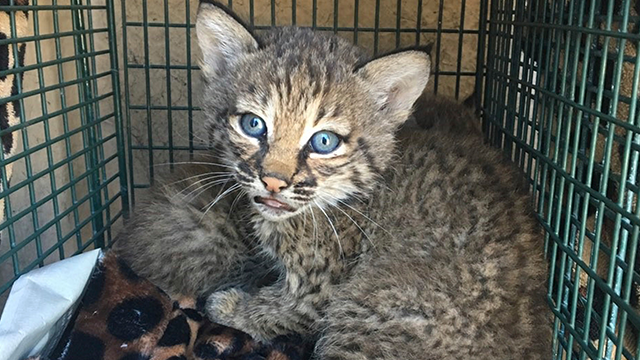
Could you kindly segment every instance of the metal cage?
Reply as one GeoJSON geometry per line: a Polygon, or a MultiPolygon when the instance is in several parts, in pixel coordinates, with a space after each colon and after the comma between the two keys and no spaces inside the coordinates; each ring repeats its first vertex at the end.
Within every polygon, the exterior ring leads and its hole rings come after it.
{"type": "MultiPolygon", "coordinates": [[[[462,100],[472,96],[478,108],[488,143],[500,148],[529,178],[536,214],[546,234],[539,242],[551,265],[547,297],[554,328],[554,357],[558,359],[640,359],[640,262],[636,260],[640,225],[638,85],[640,73],[640,0],[280,0],[229,0],[229,5],[259,31],[274,25],[297,25],[340,34],[375,54],[400,47],[434,42],[432,92],[462,100]]],[[[203,148],[198,93],[200,81],[193,27],[198,0],[0,0],[0,22],[9,21],[10,33],[0,37],[0,53],[12,54],[5,70],[0,67],[0,80],[12,77],[15,90],[10,96],[0,97],[0,107],[18,109],[16,123],[0,124],[2,141],[13,136],[18,150],[0,152],[0,199],[5,200],[5,217],[0,224],[0,294],[4,297],[17,277],[34,268],[92,248],[108,246],[135,204],[135,194],[150,186],[159,167],[190,160],[196,150],[203,148]],[[22,44],[26,44],[26,59],[20,60],[22,44]]]]}

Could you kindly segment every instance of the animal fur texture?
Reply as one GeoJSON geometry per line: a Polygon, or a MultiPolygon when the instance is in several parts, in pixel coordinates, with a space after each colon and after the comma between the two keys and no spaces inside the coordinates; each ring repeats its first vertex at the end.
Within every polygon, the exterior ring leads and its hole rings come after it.
{"type": "Polygon", "coordinates": [[[531,211],[526,183],[499,151],[485,146],[477,127],[466,124],[475,120],[472,112],[454,103],[439,99],[415,114],[434,117],[416,122],[427,129],[401,128],[429,79],[430,59],[424,51],[408,50],[373,59],[344,39],[297,28],[278,28],[258,38],[223,8],[206,0],[199,7],[196,30],[203,57],[201,67],[206,83],[203,99],[213,152],[157,184],[114,244],[114,250],[139,273],[171,293],[195,293],[206,298],[205,308],[211,320],[241,330],[264,342],[289,332],[319,338],[314,355],[320,359],[543,359],[551,355],[550,314],[544,301],[547,264],[543,257],[541,232],[531,211]],[[320,131],[332,131],[340,140],[339,146],[329,154],[320,153],[309,140],[320,131]],[[255,138],[242,126],[245,114],[265,126],[266,132],[255,138]]]}

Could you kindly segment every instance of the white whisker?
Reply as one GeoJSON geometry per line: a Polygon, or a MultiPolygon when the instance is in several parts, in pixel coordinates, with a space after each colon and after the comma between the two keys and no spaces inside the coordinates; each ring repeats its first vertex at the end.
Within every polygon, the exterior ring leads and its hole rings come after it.
{"type": "Polygon", "coordinates": [[[354,224],[362,233],[367,239],[371,244],[373,248],[377,247],[375,245],[368,235],[361,227],[348,213],[343,210],[338,206],[334,206],[334,208],[338,209],[340,211],[351,220],[354,224]]]}
{"type": "Polygon", "coordinates": [[[234,184],[229,188],[216,197],[208,206],[204,212],[200,220],[200,222],[203,220],[206,215],[207,212],[225,196],[230,193],[240,188],[242,186],[239,184],[234,184]]]}
{"type": "Polygon", "coordinates": [[[225,184],[227,183],[229,179],[219,179],[221,180],[216,180],[199,186],[187,194],[182,197],[182,200],[189,201],[190,201],[196,198],[202,194],[209,189],[219,185],[225,184]],[[196,193],[197,192],[198,193],[192,196],[192,194],[196,193]]]}
{"type": "Polygon", "coordinates": [[[339,236],[336,229],[328,215],[325,211],[325,210],[321,208],[319,204],[314,200],[313,201],[319,209],[320,209],[327,219],[337,239],[339,247],[340,254],[343,255],[343,251],[340,240],[339,236]]]}
{"type": "Polygon", "coordinates": [[[190,162],[187,161],[183,162],[172,162],[156,164],[153,165],[154,167],[159,166],[183,165],[205,165],[218,166],[231,169],[235,169],[235,167],[228,165],[218,163],[204,162],[198,161],[194,162],[190,162]]]}
{"type": "Polygon", "coordinates": [[[369,217],[353,207],[346,203],[341,200],[338,200],[340,203],[348,207],[362,216],[378,227],[389,235],[393,237],[393,235],[383,227],[369,217]]]}
{"type": "Polygon", "coordinates": [[[357,213],[362,216],[373,224],[378,227],[389,235],[393,237],[393,235],[383,227],[376,222],[372,219],[360,211],[348,204],[342,200],[332,195],[325,192],[324,191],[322,195],[330,196],[329,197],[343,205],[346,206],[357,213]]]}
{"type": "MultiPolygon", "coordinates": [[[[348,195],[348,196],[358,201],[363,204],[366,204],[365,199],[362,195],[359,195],[355,193],[352,193],[348,195]]],[[[332,190],[342,192],[344,191],[344,189],[340,189],[333,187],[329,186],[325,186],[324,189],[332,190]]],[[[336,197],[330,194],[325,191],[323,191],[324,194],[329,195],[333,198],[338,199],[336,197]]]]}
{"type": "MultiPolygon", "coordinates": [[[[309,209],[311,213],[313,224],[313,238],[315,245],[314,255],[316,255],[317,255],[318,247],[317,225],[317,222],[315,216],[314,211],[312,207],[309,207],[309,209]]],[[[314,257],[314,263],[315,261],[315,256],[314,257]]]]}
{"type": "Polygon", "coordinates": [[[191,179],[205,176],[214,175],[226,175],[231,176],[234,174],[230,172],[206,172],[204,173],[187,177],[183,179],[167,183],[167,185],[171,185],[187,181],[191,179]]]}
{"type": "MultiPolygon", "coordinates": [[[[219,179],[224,180],[231,178],[229,175],[213,175],[208,177],[207,177],[194,182],[178,192],[174,196],[174,197],[193,187],[194,186],[196,186],[201,183],[207,181],[219,179]]],[[[205,184],[205,186],[210,185],[210,181],[209,183],[205,184]]],[[[200,188],[200,185],[199,187],[196,188],[200,188]]]]}
{"type": "Polygon", "coordinates": [[[238,194],[232,203],[230,207],[229,211],[227,215],[227,220],[228,220],[233,211],[234,207],[239,199],[243,196],[247,194],[247,191],[244,189],[242,189],[238,194]]]}

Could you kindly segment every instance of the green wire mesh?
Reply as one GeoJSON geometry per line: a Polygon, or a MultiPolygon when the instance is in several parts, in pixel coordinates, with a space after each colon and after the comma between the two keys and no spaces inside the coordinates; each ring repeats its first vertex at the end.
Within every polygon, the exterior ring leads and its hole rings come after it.
{"type": "Polygon", "coordinates": [[[484,125],[489,141],[504,150],[524,171],[530,180],[538,217],[545,230],[545,250],[550,262],[550,279],[547,299],[554,316],[554,351],[556,359],[639,359],[640,321],[638,309],[639,285],[637,252],[640,221],[639,182],[640,123],[638,119],[638,82],[640,70],[638,18],[639,3],[628,0],[562,0],[494,0],[490,6],[487,69],[484,103],[484,125]]]}
{"type": "MultiPolygon", "coordinates": [[[[640,359],[640,263],[636,260],[640,223],[639,185],[640,131],[638,108],[640,0],[278,0],[229,0],[228,4],[259,32],[273,25],[299,25],[344,36],[375,54],[399,47],[433,43],[433,76],[429,91],[463,100],[475,93],[488,143],[500,148],[521,168],[530,182],[536,214],[545,231],[540,240],[551,266],[547,297],[554,334],[553,353],[554,359],[640,359]]],[[[9,159],[0,158],[0,167],[14,161],[23,170],[0,195],[7,199],[7,219],[0,224],[3,235],[0,251],[0,293],[4,293],[21,273],[92,247],[108,246],[138,192],[152,185],[155,173],[190,160],[196,150],[207,147],[199,101],[200,78],[194,24],[198,0],[32,0],[31,5],[19,7],[10,0],[9,5],[0,5],[0,11],[28,11],[33,34],[19,39],[0,40],[0,45],[27,42],[30,59],[22,69],[7,71],[26,73],[18,98],[27,108],[14,130],[24,138],[24,150],[9,159]]]]}
{"type": "MultiPolygon", "coordinates": [[[[4,296],[11,285],[20,275],[35,268],[81,252],[89,248],[105,247],[112,239],[111,226],[120,219],[128,207],[124,161],[124,145],[120,122],[120,102],[113,3],[95,0],[31,0],[28,5],[20,6],[10,0],[0,2],[0,14],[8,13],[12,31],[7,38],[0,40],[0,46],[18,48],[18,44],[25,43],[27,57],[23,66],[0,72],[0,76],[16,74],[18,95],[0,99],[0,104],[17,101],[21,108],[19,123],[2,131],[0,135],[12,132],[19,150],[9,158],[0,157],[3,190],[0,195],[6,202],[6,219],[0,223],[2,238],[0,245],[0,295],[4,296]],[[16,37],[16,20],[24,11],[29,17],[27,36],[16,37]],[[13,164],[13,176],[8,183],[5,169],[13,164]]],[[[18,52],[14,51],[14,64],[18,63],[18,52]]]]}

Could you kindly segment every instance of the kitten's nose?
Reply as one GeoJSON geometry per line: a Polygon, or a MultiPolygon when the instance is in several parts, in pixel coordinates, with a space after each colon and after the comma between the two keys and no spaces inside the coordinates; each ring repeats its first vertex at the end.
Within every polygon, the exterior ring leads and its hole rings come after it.
{"type": "Polygon", "coordinates": [[[287,187],[288,186],[287,182],[284,181],[275,177],[272,177],[266,176],[261,178],[261,179],[264,184],[266,189],[271,192],[278,193],[283,189],[287,187]]]}

